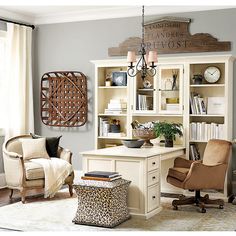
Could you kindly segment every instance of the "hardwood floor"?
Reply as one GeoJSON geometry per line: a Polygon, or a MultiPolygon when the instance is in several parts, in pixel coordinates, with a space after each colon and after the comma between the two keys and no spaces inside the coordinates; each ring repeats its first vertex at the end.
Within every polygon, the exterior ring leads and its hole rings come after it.
{"type": "MultiPolygon", "coordinates": [[[[10,190],[6,188],[2,189],[0,189],[0,207],[3,206],[7,205],[21,201],[20,192],[18,190],[14,190],[12,199],[9,198],[10,192],[10,190]]],[[[43,198],[43,190],[29,190],[27,193],[27,198],[30,199],[37,197],[38,198],[43,198]]]]}

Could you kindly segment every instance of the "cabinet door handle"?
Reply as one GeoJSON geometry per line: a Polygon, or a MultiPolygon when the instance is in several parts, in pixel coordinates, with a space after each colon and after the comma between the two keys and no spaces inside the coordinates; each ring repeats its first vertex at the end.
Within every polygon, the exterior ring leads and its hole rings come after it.
{"type": "Polygon", "coordinates": [[[152,199],[155,199],[156,197],[157,196],[152,196],[152,199]]]}
{"type": "Polygon", "coordinates": [[[152,165],[155,165],[156,163],[157,162],[152,162],[152,165]]]}
{"type": "Polygon", "coordinates": [[[154,175],[152,178],[153,180],[157,178],[155,177],[154,175]]]}

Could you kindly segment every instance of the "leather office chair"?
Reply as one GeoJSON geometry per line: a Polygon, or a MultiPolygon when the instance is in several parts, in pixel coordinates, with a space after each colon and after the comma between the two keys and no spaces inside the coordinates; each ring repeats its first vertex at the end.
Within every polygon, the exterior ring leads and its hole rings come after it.
{"type": "Polygon", "coordinates": [[[206,213],[205,204],[214,204],[219,205],[219,209],[223,209],[224,203],[222,199],[211,200],[207,194],[203,197],[200,196],[200,190],[206,189],[223,190],[228,163],[232,148],[232,143],[224,140],[219,140],[213,139],[208,141],[203,157],[203,161],[197,161],[187,160],[180,157],[176,158],[174,162],[174,167],[169,169],[167,178],[167,182],[177,187],[184,189],[195,190],[195,197],[185,197],[184,195],[180,195],[179,200],[172,200],[173,209],[177,210],[179,205],[195,204],[200,207],[202,213],[206,213]]]}

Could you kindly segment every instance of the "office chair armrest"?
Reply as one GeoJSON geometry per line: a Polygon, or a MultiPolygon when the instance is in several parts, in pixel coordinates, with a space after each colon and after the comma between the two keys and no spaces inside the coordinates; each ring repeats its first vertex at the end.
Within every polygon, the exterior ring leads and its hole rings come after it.
{"type": "Polygon", "coordinates": [[[201,190],[202,189],[211,189],[222,190],[224,187],[225,175],[227,168],[227,164],[220,164],[213,166],[208,166],[203,164],[199,162],[193,162],[191,165],[190,169],[187,176],[186,177],[183,184],[185,189],[201,190]]]}
{"type": "Polygon", "coordinates": [[[187,156],[184,155],[180,157],[177,157],[174,161],[174,167],[189,168],[190,168],[191,164],[195,161],[191,160],[188,160],[184,158],[187,156]]]}

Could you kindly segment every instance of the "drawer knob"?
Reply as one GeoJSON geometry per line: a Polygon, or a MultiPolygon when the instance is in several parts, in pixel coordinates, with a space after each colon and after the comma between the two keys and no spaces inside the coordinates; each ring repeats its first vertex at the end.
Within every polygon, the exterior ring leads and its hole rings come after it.
{"type": "Polygon", "coordinates": [[[156,197],[157,196],[152,196],[152,199],[155,199],[156,197]]]}
{"type": "Polygon", "coordinates": [[[157,162],[152,162],[152,165],[155,165],[156,163],[157,162]]]}
{"type": "Polygon", "coordinates": [[[157,178],[154,176],[151,178],[154,180],[157,178]]]}

